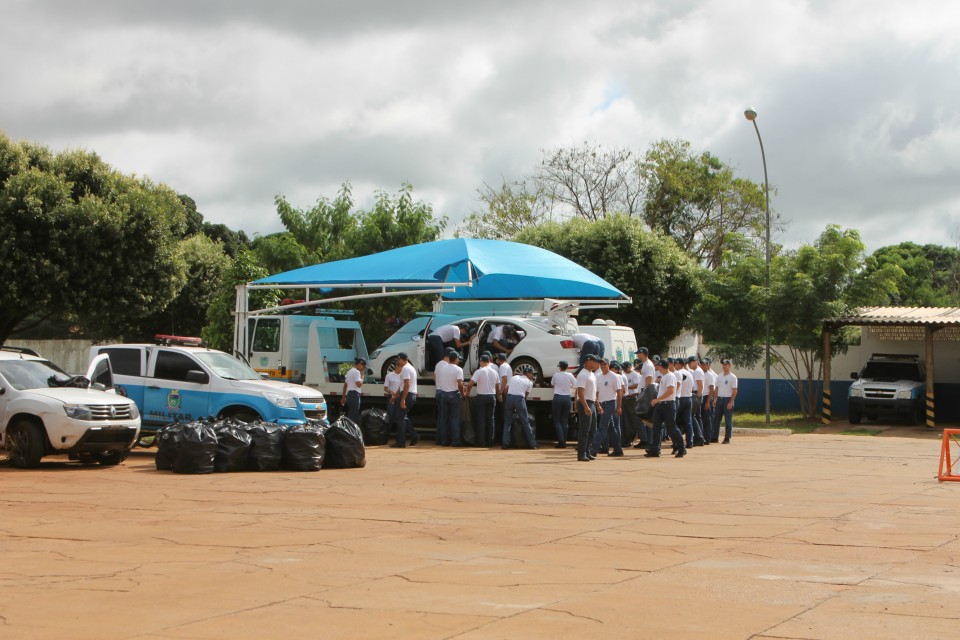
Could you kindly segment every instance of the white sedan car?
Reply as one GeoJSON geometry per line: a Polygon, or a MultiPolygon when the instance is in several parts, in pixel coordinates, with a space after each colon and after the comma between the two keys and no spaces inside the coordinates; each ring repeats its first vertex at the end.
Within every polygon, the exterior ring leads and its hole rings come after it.
{"type": "Polygon", "coordinates": [[[372,352],[368,367],[372,374],[383,379],[396,362],[398,353],[405,351],[421,377],[428,378],[432,375],[426,370],[426,337],[434,328],[449,324],[467,324],[471,338],[468,347],[463,349],[464,360],[460,363],[464,370],[465,377],[469,378],[478,366],[479,355],[486,349],[487,337],[496,326],[509,325],[516,329],[521,338],[507,358],[515,372],[525,365],[531,365],[537,373],[537,383],[543,383],[558,371],[557,363],[565,359],[574,369],[579,361],[579,353],[570,337],[579,330],[576,321],[571,318],[564,325],[549,316],[529,316],[463,317],[443,315],[418,316],[402,327],[382,345],[372,352]]]}

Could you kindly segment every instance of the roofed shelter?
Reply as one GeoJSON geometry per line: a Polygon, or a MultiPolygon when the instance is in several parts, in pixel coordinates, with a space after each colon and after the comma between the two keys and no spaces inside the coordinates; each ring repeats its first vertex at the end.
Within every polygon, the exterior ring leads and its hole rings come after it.
{"type": "Polygon", "coordinates": [[[898,334],[900,338],[923,340],[925,347],[926,375],[926,427],[936,428],[935,416],[934,365],[934,346],[935,336],[960,341],[960,307],[870,307],[861,309],[857,313],[823,321],[823,343],[824,365],[823,396],[823,422],[829,424],[831,420],[830,400],[831,366],[830,339],[834,331],[845,326],[856,326],[877,328],[898,334]]]}

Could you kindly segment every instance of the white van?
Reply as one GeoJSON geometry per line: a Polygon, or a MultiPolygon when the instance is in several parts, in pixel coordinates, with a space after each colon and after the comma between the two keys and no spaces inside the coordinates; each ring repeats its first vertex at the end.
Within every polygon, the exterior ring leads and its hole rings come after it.
{"type": "Polygon", "coordinates": [[[605,347],[604,356],[611,361],[623,362],[628,360],[632,362],[636,358],[637,348],[637,343],[634,331],[631,327],[618,325],[612,320],[595,319],[592,324],[579,326],[581,332],[595,336],[603,341],[605,347]]]}

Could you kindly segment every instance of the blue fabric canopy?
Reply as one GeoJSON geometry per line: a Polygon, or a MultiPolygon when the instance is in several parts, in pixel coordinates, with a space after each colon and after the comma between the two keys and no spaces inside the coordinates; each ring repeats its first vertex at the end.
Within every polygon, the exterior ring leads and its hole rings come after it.
{"type": "Polygon", "coordinates": [[[448,282],[466,282],[468,278],[468,262],[472,270],[472,286],[458,286],[454,292],[443,294],[446,299],[509,299],[524,298],[601,299],[627,298],[622,292],[586,269],[567,259],[544,249],[514,242],[478,239],[452,239],[410,246],[362,257],[309,266],[257,280],[253,284],[299,285],[321,287],[328,285],[378,286],[391,283],[416,284],[435,286],[448,282]]]}

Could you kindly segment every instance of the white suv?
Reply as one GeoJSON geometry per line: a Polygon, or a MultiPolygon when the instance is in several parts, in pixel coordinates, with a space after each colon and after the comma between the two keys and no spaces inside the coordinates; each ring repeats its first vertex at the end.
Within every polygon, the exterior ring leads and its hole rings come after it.
{"type": "Polygon", "coordinates": [[[72,376],[31,350],[0,346],[0,449],[5,449],[14,465],[20,468],[36,468],[43,456],[64,454],[82,462],[98,462],[103,465],[116,465],[124,459],[138,438],[140,427],[140,415],[134,402],[109,390],[112,379],[108,358],[104,357],[92,362],[85,376],[72,376]]]}

